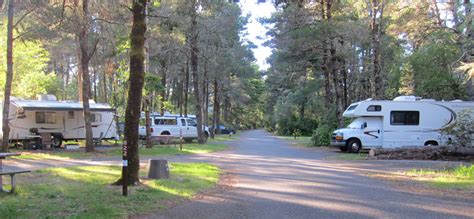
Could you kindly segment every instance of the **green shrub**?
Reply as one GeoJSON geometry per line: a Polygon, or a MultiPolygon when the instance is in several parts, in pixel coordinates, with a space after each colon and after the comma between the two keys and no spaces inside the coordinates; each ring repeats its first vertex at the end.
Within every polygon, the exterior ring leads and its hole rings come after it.
{"type": "Polygon", "coordinates": [[[326,146],[330,144],[330,140],[332,132],[333,129],[329,126],[325,124],[324,124],[320,126],[315,130],[314,131],[311,140],[313,146],[326,146]]]}
{"type": "Polygon", "coordinates": [[[452,137],[452,141],[449,143],[455,146],[468,147],[473,147],[472,138],[473,138],[474,128],[473,118],[472,118],[471,114],[474,114],[471,110],[464,110],[458,113],[458,117],[454,125],[444,128],[441,132],[448,137],[452,137]]]}

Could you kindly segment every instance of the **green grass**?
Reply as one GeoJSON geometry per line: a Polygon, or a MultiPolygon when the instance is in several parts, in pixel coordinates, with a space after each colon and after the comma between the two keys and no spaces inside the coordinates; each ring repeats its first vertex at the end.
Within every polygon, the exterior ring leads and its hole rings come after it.
{"type": "Polygon", "coordinates": [[[276,136],[281,139],[290,141],[295,144],[299,146],[310,147],[312,143],[311,142],[311,137],[309,136],[301,136],[294,138],[294,136],[276,136]]]}
{"type": "MultiPolygon", "coordinates": [[[[115,147],[115,148],[102,151],[98,151],[93,153],[86,153],[83,151],[67,151],[63,150],[49,151],[31,151],[31,152],[19,150],[12,150],[15,152],[22,152],[22,155],[15,157],[15,159],[39,160],[50,159],[77,159],[86,158],[109,157],[114,157],[121,156],[122,152],[120,147],[115,147]]],[[[228,146],[221,144],[205,144],[201,145],[196,143],[189,144],[183,144],[183,149],[181,152],[177,143],[176,148],[173,144],[171,145],[156,145],[149,149],[141,147],[139,150],[140,156],[160,156],[167,155],[190,154],[212,153],[213,152],[220,151],[228,149],[228,146]]]]}
{"type": "Polygon", "coordinates": [[[343,153],[336,155],[327,157],[324,159],[337,160],[365,160],[368,156],[368,154],[366,153],[343,153]]]}
{"type": "Polygon", "coordinates": [[[149,213],[166,207],[166,202],[173,202],[182,198],[190,198],[200,191],[211,188],[216,185],[221,171],[214,165],[199,163],[170,163],[170,170],[171,178],[164,180],[141,180],[142,185],[129,187],[129,196],[124,198],[121,194],[121,186],[109,186],[120,177],[121,167],[101,166],[84,166],[64,168],[51,168],[20,175],[17,180],[18,185],[16,194],[0,194],[0,218],[61,218],[65,217],[84,218],[127,218],[134,215],[149,213]]]}
{"type": "Polygon", "coordinates": [[[438,170],[432,170],[416,169],[408,171],[405,174],[409,176],[415,177],[416,180],[424,182],[432,186],[441,188],[454,189],[459,189],[474,188],[474,165],[469,166],[461,166],[454,168],[438,170]]]}
{"type": "Polygon", "coordinates": [[[231,136],[227,134],[221,134],[215,135],[215,138],[213,139],[209,138],[208,140],[211,142],[227,141],[236,140],[240,138],[240,132],[236,132],[238,133],[234,134],[231,136]]]}

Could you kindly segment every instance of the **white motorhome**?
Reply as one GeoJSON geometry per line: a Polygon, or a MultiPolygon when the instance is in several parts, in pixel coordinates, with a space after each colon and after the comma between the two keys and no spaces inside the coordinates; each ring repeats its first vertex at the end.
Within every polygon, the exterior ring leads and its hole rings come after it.
{"type": "Polygon", "coordinates": [[[370,99],[354,103],[347,108],[343,114],[344,117],[355,118],[353,122],[345,128],[339,129],[333,132],[330,145],[338,147],[343,151],[357,152],[361,149],[380,148],[389,148],[434,145],[446,145],[450,137],[441,135],[442,129],[451,125],[457,120],[457,113],[466,110],[473,113],[474,107],[474,102],[464,102],[459,100],[451,101],[437,101],[430,99],[423,99],[413,96],[399,96],[392,101],[374,100],[370,99]]]}
{"type": "MultiPolygon", "coordinates": [[[[57,147],[61,146],[63,140],[74,140],[85,139],[85,135],[83,109],[83,102],[61,101],[57,101],[55,96],[51,95],[43,95],[37,100],[21,100],[13,97],[10,104],[9,115],[10,136],[9,139],[13,142],[20,142],[27,143],[31,140],[33,135],[32,130],[38,131],[36,134],[50,134],[53,146],[57,147]]],[[[112,139],[116,137],[115,109],[111,108],[110,105],[103,103],[96,103],[90,102],[91,118],[91,122],[93,134],[93,138],[98,139],[112,139]]],[[[0,136],[4,135],[0,128],[0,136]]],[[[0,121],[3,115],[0,112],[0,121]]]]}
{"type": "MultiPolygon", "coordinates": [[[[182,117],[175,115],[168,115],[162,116],[158,114],[151,114],[151,136],[168,135],[178,138],[182,132],[183,139],[187,142],[190,142],[198,137],[197,134],[197,124],[195,116],[182,117]]],[[[144,115],[140,120],[139,132],[140,138],[144,139],[146,135],[145,118],[144,115]]],[[[204,127],[204,133],[206,140],[209,135],[209,129],[206,127],[204,127]]]]}

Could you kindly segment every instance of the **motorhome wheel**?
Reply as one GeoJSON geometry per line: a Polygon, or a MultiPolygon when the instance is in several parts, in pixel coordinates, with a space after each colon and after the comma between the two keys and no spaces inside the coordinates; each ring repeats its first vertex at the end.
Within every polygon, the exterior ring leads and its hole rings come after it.
{"type": "Polygon", "coordinates": [[[350,140],[349,140],[347,144],[348,144],[348,148],[349,152],[353,153],[357,153],[361,149],[361,145],[360,141],[359,141],[356,139],[352,139],[350,140]]]}

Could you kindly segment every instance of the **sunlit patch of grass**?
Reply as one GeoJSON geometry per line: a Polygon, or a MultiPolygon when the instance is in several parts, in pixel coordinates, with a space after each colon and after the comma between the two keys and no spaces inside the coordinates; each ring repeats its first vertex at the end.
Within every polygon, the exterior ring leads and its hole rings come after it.
{"type": "MultiPolygon", "coordinates": [[[[122,149],[118,147],[114,148],[103,151],[98,151],[91,153],[86,153],[83,151],[67,151],[63,150],[49,151],[33,151],[11,150],[14,152],[20,152],[23,153],[19,156],[14,157],[15,159],[36,160],[41,160],[56,159],[60,160],[69,159],[94,158],[111,157],[122,156],[122,149]]],[[[145,156],[152,156],[175,155],[193,154],[210,153],[218,151],[227,150],[228,146],[221,144],[202,144],[193,143],[189,144],[183,144],[183,150],[181,151],[178,144],[174,145],[156,145],[151,148],[145,148],[141,147],[139,150],[140,155],[145,156]]]]}
{"type": "Polygon", "coordinates": [[[470,166],[461,166],[454,168],[438,170],[414,169],[406,172],[405,174],[414,178],[415,180],[427,183],[435,187],[446,188],[474,188],[474,165],[470,166]]]}
{"type": "Polygon", "coordinates": [[[238,133],[232,135],[226,134],[216,134],[214,137],[214,139],[211,138],[207,139],[211,142],[227,141],[236,140],[240,138],[240,132],[236,132],[238,133]]]}
{"type": "Polygon", "coordinates": [[[155,180],[143,179],[141,185],[130,187],[129,196],[124,198],[121,194],[121,187],[111,186],[109,185],[119,178],[121,171],[121,167],[103,166],[85,166],[65,168],[49,168],[18,176],[17,194],[0,194],[0,218],[53,218],[62,217],[97,218],[126,218],[133,215],[142,214],[164,208],[164,201],[192,197],[198,192],[215,186],[218,180],[220,171],[216,166],[200,163],[170,163],[170,179],[162,180],[155,180]]]}
{"type": "Polygon", "coordinates": [[[278,138],[289,141],[293,143],[298,146],[309,147],[312,145],[311,141],[311,137],[309,136],[298,136],[297,135],[296,140],[294,136],[277,136],[277,138],[278,138]]]}
{"type": "Polygon", "coordinates": [[[367,159],[368,155],[367,153],[340,153],[340,154],[332,156],[327,157],[324,159],[337,160],[363,160],[367,159]]]}

